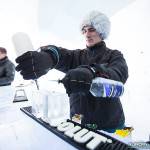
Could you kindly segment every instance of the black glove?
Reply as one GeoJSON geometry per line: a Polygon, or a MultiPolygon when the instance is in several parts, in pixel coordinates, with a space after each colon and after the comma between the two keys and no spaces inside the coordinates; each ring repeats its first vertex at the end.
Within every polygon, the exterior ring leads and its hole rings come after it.
{"type": "Polygon", "coordinates": [[[23,78],[27,80],[32,79],[37,79],[48,72],[49,70],[53,68],[55,64],[54,63],[52,58],[49,53],[43,52],[29,51],[25,53],[17,58],[16,59],[16,63],[19,63],[17,67],[16,66],[16,71],[21,71],[20,73],[23,77],[23,78]]]}
{"type": "Polygon", "coordinates": [[[94,79],[94,74],[92,70],[91,70],[89,66],[81,66],[75,69],[69,70],[66,75],[61,81],[63,83],[66,90],[66,92],[70,97],[70,94],[87,94],[85,93],[89,92],[91,85],[93,77],[94,79]]]}

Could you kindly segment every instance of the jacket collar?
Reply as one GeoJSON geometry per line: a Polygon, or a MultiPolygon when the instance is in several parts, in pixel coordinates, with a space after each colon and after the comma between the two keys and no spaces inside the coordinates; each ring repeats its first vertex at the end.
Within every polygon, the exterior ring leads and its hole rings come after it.
{"type": "Polygon", "coordinates": [[[7,59],[8,61],[8,57],[6,56],[0,60],[0,63],[2,63],[6,61],[7,59]]]}
{"type": "Polygon", "coordinates": [[[104,41],[102,41],[98,43],[91,47],[88,47],[87,45],[87,50],[94,51],[96,52],[94,53],[100,53],[106,50],[106,45],[104,41]]]}

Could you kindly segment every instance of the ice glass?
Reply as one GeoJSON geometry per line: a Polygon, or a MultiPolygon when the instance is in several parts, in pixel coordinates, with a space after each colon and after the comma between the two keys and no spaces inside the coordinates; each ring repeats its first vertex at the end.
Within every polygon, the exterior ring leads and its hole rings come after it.
{"type": "Polygon", "coordinates": [[[67,95],[63,93],[53,92],[48,96],[48,114],[49,122],[51,126],[56,126],[62,121],[65,119],[69,118],[69,100],[67,95]]]}
{"type": "Polygon", "coordinates": [[[46,109],[48,104],[48,96],[50,92],[46,91],[45,91],[35,90],[37,91],[33,91],[32,96],[32,114],[38,118],[44,118],[48,117],[48,109],[46,109]]]}

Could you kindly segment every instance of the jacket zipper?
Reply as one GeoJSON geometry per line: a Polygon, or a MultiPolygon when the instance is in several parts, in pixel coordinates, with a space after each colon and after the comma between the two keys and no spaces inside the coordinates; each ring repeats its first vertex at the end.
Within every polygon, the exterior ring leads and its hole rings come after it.
{"type": "MultiPolygon", "coordinates": [[[[89,111],[90,116],[89,117],[89,122],[91,125],[92,115],[92,107],[88,107],[90,108],[89,111]]],[[[93,98],[92,97],[91,95],[90,97],[90,101],[89,102],[90,106],[92,106],[91,102],[93,98]]],[[[92,51],[93,57],[95,55],[95,51],[93,49],[92,51]]]]}
{"type": "Polygon", "coordinates": [[[95,55],[95,51],[93,49],[92,51],[93,55],[95,55]]]}

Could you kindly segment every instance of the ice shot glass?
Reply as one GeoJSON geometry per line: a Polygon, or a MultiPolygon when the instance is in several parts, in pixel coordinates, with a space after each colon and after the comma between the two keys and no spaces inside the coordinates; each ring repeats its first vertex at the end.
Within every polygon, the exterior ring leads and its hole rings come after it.
{"type": "Polygon", "coordinates": [[[48,96],[50,92],[48,91],[47,91],[36,90],[32,92],[32,113],[35,117],[39,118],[43,118],[43,119],[48,117],[48,96]]]}

